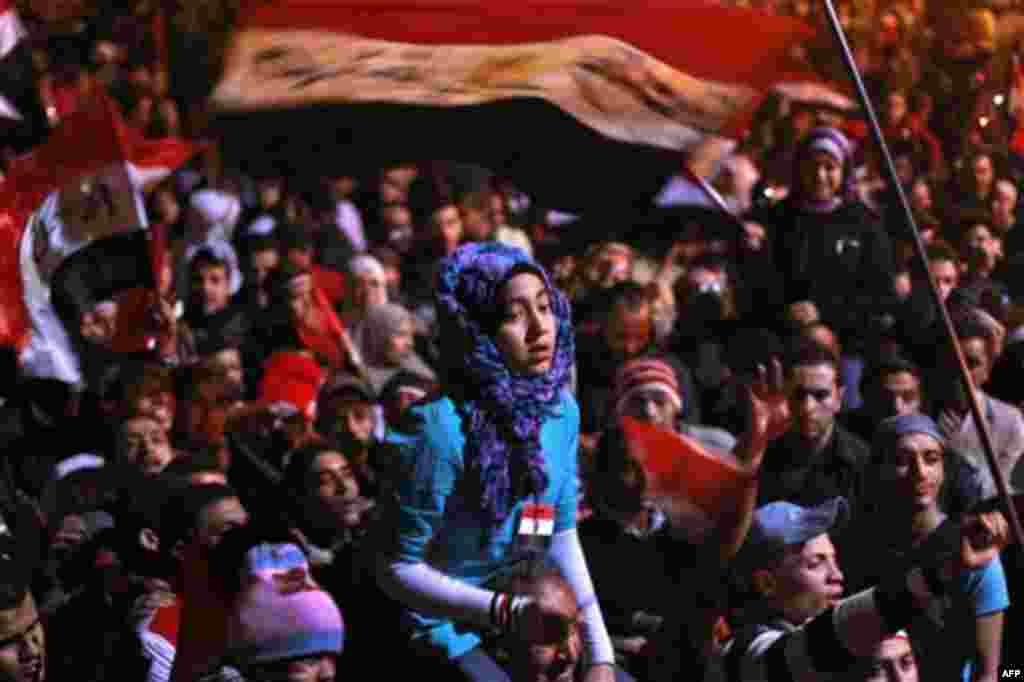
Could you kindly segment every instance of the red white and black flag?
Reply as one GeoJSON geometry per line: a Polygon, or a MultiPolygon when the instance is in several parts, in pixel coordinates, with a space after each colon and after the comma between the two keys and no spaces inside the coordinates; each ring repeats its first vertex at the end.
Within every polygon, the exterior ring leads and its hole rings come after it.
{"type": "Polygon", "coordinates": [[[707,134],[736,136],[765,95],[775,86],[792,80],[791,48],[811,35],[810,27],[788,18],[690,0],[645,0],[628,4],[613,0],[419,0],[287,0],[258,6],[245,16],[229,48],[224,73],[210,100],[227,139],[227,156],[299,172],[322,173],[333,163],[357,164],[362,159],[402,160],[444,159],[482,164],[510,178],[544,205],[575,212],[607,202],[644,198],[646,205],[680,165],[679,153],[707,134]]]}
{"type": "Polygon", "coordinates": [[[200,149],[195,145],[176,138],[150,140],[126,125],[112,100],[101,92],[62,121],[42,146],[10,162],[9,173],[0,182],[0,345],[17,348],[22,371],[31,376],[55,378],[73,384],[81,380],[77,356],[50,300],[50,278],[65,259],[92,242],[114,235],[146,228],[147,221],[140,193],[143,186],[172,172],[200,149]]]}
{"type": "Polygon", "coordinates": [[[8,146],[20,152],[37,143],[45,137],[48,127],[39,97],[36,75],[27,39],[28,35],[12,0],[0,0],[0,147],[8,146]]]}

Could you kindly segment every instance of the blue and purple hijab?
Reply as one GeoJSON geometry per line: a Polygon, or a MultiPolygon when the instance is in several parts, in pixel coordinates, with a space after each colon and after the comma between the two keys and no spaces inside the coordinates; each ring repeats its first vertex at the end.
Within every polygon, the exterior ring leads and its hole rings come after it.
{"type": "Polygon", "coordinates": [[[553,416],[569,383],[575,352],[570,306],[564,295],[554,286],[545,270],[519,249],[494,242],[467,244],[443,261],[438,276],[435,295],[441,341],[440,374],[445,393],[454,400],[462,418],[465,437],[464,459],[467,471],[479,487],[481,509],[496,526],[502,523],[517,500],[543,492],[549,483],[539,433],[546,418],[553,416]],[[557,323],[555,353],[549,370],[537,376],[515,373],[507,366],[494,340],[503,313],[502,288],[513,276],[526,272],[537,275],[547,288],[557,323]]]}

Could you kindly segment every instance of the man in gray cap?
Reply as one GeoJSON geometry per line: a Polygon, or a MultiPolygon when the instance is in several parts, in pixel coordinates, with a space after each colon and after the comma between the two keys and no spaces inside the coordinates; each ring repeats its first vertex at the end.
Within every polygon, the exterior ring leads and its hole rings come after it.
{"type": "Polygon", "coordinates": [[[908,569],[888,574],[877,586],[842,599],[844,581],[829,534],[846,513],[846,502],[835,497],[815,507],[803,507],[780,500],[757,509],[747,541],[737,558],[740,575],[747,579],[756,597],[725,653],[725,670],[729,682],[782,682],[824,680],[851,668],[859,658],[873,655],[882,640],[910,624],[920,613],[941,608],[948,589],[952,589],[960,567],[971,569],[985,567],[1006,543],[1008,532],[1005,520],[997,511],[965,518],[961,531],[965,539],[957,556],[932,557],[908,569]]]}

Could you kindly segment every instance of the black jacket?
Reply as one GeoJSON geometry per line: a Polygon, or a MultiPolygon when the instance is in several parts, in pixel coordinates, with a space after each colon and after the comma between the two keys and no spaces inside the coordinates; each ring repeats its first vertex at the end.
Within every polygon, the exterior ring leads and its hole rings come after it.
{"type": "Polygon", "coordinates": [[[186,311],[184,318],[192,334],[196,349],[200,353],[206,352],[211,344],[223,339],[235,342],[241,346],[245,344],[254,326],[254,317],[251,310],[244,306],[235,303],[231,303],[223,309],[211,315],[206,315],[197,306],[190,306],[186,311]]]}
{"type": "Polygon", "coordinates": [[[892,283],[894,265],[891,241],[881,225],[861,203],[850,202],[829,213],[813,213],[802,209],[790,200],[759,212],[755,218],[764,224],[773,235],[773,258],[779,278],[774,292],[766,292],[764,303],[773,304],[776,316],[783,305],[808,299],[816,303],[824,321],[841,333],[859,337],[872,315],[885,311],[896,303],[892,283]]]}
{"type": "Polygon", "coordinates": [[[870,450],[867,444],[836,423],[831,439],[822,452],[812,457],[791,433],[773,442],[766,451],[761,472],[758,501],[758,506],[777,501],[784,500],[803,506],[815,506],[837,496],[845,497],[851,510],[856,510],[863,503],[867,470],[870,459],[870,450]]]}

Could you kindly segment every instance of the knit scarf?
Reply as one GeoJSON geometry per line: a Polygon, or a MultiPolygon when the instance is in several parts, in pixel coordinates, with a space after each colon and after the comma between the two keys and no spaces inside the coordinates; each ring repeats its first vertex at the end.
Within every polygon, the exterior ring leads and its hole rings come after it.
{"type": "Polygon", "coordinates": [[[464,460],[471,482],[477,486],[481,510],[495,527],[504,522],[517,500],[546,491],[548,478],[539,435],[545,419],[553,416],[569,380],[575,352],[569,302],[552,284],[547,273],[521,250],[491,241],[463,246],[442,262],[435,292],[441,339],[441,377],[446,392],[457,404],[465,437],[464,460]],[[541,278],[549,293],[557,325],[555,353],[550,369],[540,376],[512,373],[495,344],[494,334],[501,312],[500,290],[512,275],[528,271],[541,278]]]}

